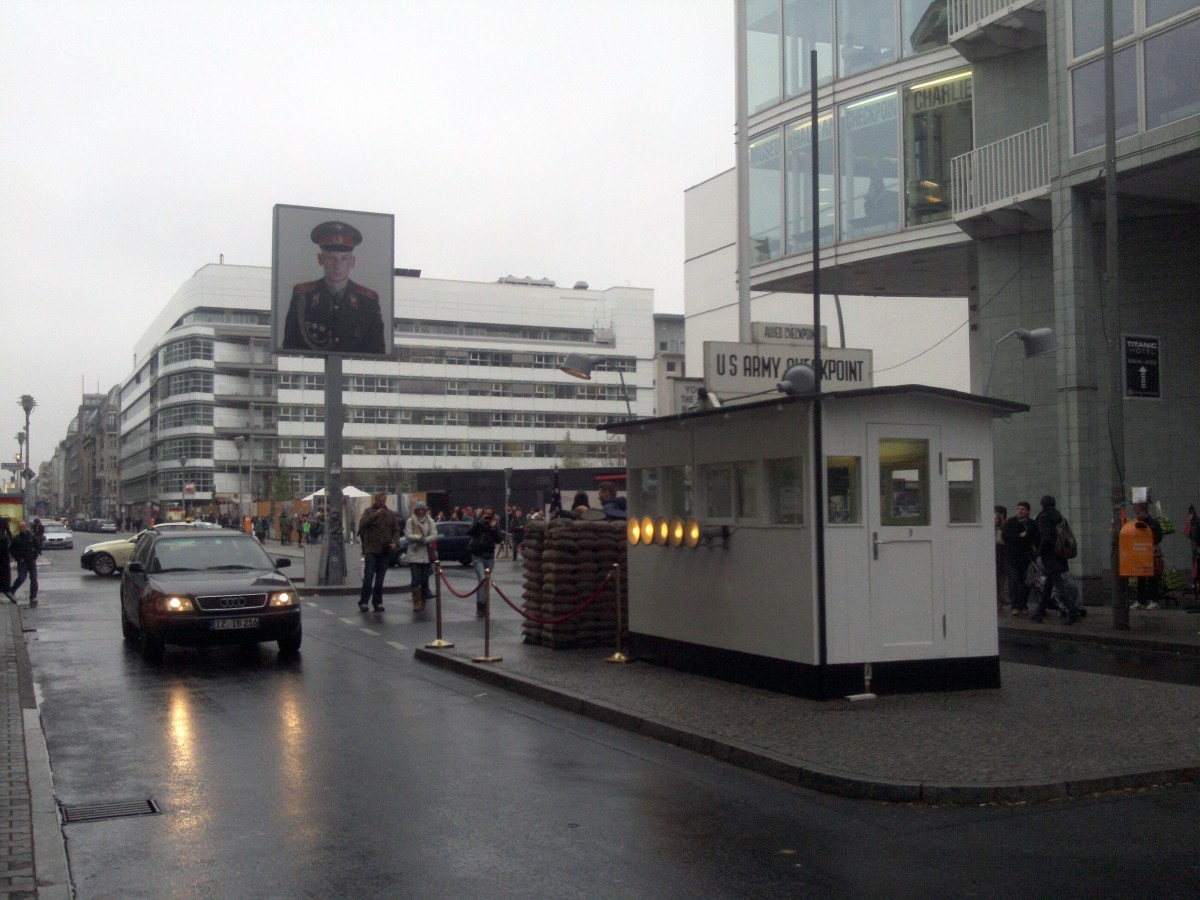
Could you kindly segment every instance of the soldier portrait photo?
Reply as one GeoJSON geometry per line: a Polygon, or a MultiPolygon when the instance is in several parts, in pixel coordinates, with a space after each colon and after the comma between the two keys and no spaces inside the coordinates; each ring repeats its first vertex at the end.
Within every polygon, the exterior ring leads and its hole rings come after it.
{"type": "MultiPolygon", "coordinates": [[[[279,351],[311,355],[384,356],[390,352],[392,312],[391,293],[391,228],[370,231],[338,218],[323,219],[308,230],[309,254],[315,244],[316,261],[323,273],[320,277],[302,281],[283,280],[275,291],[278,304],[287,297],[279,351]],[[376,264],[373,268],[389,290],[383,297],[369,280],[367,284],[352,280],[361,246],[374,254],[376,264]]],[[[280,210],[276,207],[276,279],[281,280],[278,263],[281,245],[288,235],[280,228],[280,210]]],[[[305,210],[310,214],[337,213],[331,210],[305,210]]]]}

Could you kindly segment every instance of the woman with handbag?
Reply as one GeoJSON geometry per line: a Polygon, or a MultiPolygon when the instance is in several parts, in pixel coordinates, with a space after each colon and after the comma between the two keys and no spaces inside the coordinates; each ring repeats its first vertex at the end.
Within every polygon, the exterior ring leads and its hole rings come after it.
{"type": "Polygon", "coordinates": [[[423,501],[416,501],[412,514],[405,523],[405,534],[408,544],[405,560],[410,567],[413,608],[415,612],[423,611],[431,594],[430,579],[433,563],[436,559],[435,541],[437,533],[434,521],[428,514],[428,509],[423,501]]]}

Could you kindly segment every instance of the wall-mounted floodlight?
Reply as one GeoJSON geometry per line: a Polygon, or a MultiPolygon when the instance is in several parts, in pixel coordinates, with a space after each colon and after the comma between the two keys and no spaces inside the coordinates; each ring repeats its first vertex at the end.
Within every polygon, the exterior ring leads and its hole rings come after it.
{"type": "Polygon", "coordinates": [[[1029,359],[1049,354],[1059,350],[1059,343],[1055,332],[1050,327],[1040,327],[1032,329],[1017,328],[1001,337],[995,344],[992,357],[984,387],[983,394],[987,395],[1000,343],[1011,337],[1015,336],[1024,344],[1024,358],[1029,359]]]}
{"type": "MultiPolygon", "coordinates": [[[[563,364],[558,369],[572,376],[586,380],[590,380],[592,371],[597,364],[613,357],[599,356],[593,356],[577,352],[572,352],[567,354],[563,364]]],[[[622,370],[617,368],[622,390],[622,395],[626,404],[628,418],[632,419],[633,415],[622,370]]]]}
{"type": "Polygon", "coordinates": [[[641,525],[641,544],[648,546],[654,542],[655,536],[655,524],[653,518],[647,515],[642,518],[641,525]]]}
{"type": "Polygon", "coordinates": [[[796,364],[787,369],[782,379],[777,386],[778,390],[789,395],[793,395],[813,393],[816,389],[816,374],[813,368],[806,364],[796,364]]]}
{"type": "Polygon", "coordinates": [[[678,547],[682,546],[684,538],[684,522],[678,517],[673,517],[668,524],[668,540],[671,547],[678,547]]]}
{"type": "Polygon", "coordinates": [[[631,516],[627,521],[627,541],[630,545],[635,546],[639,544],[641,540],[641,521],[635,516],[631,516]]]}
{"type": "Polygon", "coordinates": [[[701,539],[701,528],[698,522],[693,518],[689,517],[684,524],[684,544],[689,548],[693,548],[697,547],[701,539]]]}
{"type": "Polygon", "coordinates": [[[664,517],[658,517],[655,521],[654,543],[662,546],[666,546],[668,542],[669,530],[669,525],[668,520],[664,517]]]}

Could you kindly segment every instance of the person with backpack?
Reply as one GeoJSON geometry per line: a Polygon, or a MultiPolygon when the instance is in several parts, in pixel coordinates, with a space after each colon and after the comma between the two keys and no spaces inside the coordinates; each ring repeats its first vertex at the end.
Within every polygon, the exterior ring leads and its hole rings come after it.
{"type": "Polygon", "coordinates": [[[1046,611],[1056,590],[1068,614],[1066,624],[1075,624],[1083,617],[1072,593],[1067,587],[1063,576],[1069,571],[1069,560],[1077,555],[1077,544],[1068,522],[1056,508],[1056,501],[1053,496],[1045,495],[1040,500],[1041,511],[1035,519],[1038,535],[1038,547],[1039,565],[1045,577],[1040,600],[1030,621],[1043,622],[1046,611]]]}

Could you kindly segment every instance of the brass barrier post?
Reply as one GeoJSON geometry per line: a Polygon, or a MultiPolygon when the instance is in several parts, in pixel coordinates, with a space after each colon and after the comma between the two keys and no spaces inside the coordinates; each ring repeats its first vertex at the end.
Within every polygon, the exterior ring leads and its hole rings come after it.
{"type": "Polygon", "coordinates": [[[491,569],[486,569],[483,583],[484,597],[484,610],[485,640],[484,655],[471,658],[474,663],[492,663],[499,662],[503,658],[490,655],[490,605],[491,583],[491,569]]]}
{"type": "Polygon", "coordinates": [[[604,660],[609,663],[628,663],[634,660],[622,652],[622,642],[623,622],[621,600],[621,589],[620,568],[618,563],[613,563],[613,572],[616,597],[616,652],[604,660]]]}
{"type": "Polygon", "coordinates": [[[454,643],[442,640],[442,574],[440,562],[434,563],[436,584],[435,591],[436,640],[425,644],[425,648],[436,649],[444,649],[453,647],[454,643]]]}

